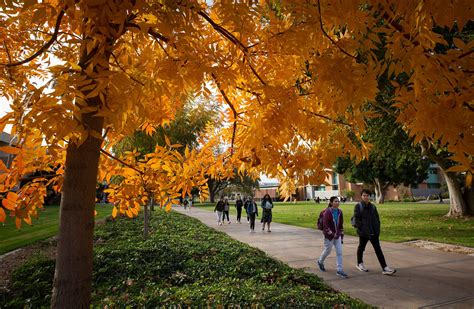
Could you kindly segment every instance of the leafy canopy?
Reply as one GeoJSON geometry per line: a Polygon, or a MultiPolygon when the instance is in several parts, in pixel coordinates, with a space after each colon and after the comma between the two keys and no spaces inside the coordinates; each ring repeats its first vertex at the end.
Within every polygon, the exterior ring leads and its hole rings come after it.
{"type": "Polygon", "coordinates": [[[15,147],[0,149],[17,155],[11,169],[0,164],[0,192],[6,195],[0,210],[0,221],[4,221],[8,210],[20,225],[22,220],[28,223],[42,204],[47,183],[52,183],[60,190],[64,172],[65,151],[68,143],[81,144],[90,136],[103,141],[99,181],[121,172],[131,186],[116,190],[117,209],[133,215],[141,204],[153,193],[160,199],[188,190],[191,185],[199,186],[206,197],[205,174],[231,178],[234,169],[254,175],[261,173],[280,178],[282,194],[290,194],[299,184],[324,182],[324,167],[331,166],[336,157],[347,155],[360,159],[367,154],[368,148],[362,139],[366,117],[378,117],[363,108],[368,100],[373,101],[377,92],[377,77],[388,69],[389,73],[410,72],[410,80],[403,86],[391,81],[396,89],[394,105],[401,110],[396,120],[417,142],[426,139],[444,144],[464,170],[472,171],[472,158],[474,143],[472,93],[472,43],[454,39],[455,48],[439,54],[432,51],[443,36],[431,30],[436,26],[463,27],[472,15],[471,1],[463,0],[439,5],[437,1],[266,1],[248,3],[217,1],[211,5],[197,0],[173,1],[58,0],[30,1],[7,0],[1,2],[0,94],[10,100],[12,111],[0,120],[0,129],[10,123],[19,142],[15,147]],[[218,94],[226,126],[218,130],[210,126],[202,137],[203,148],[181,154],[172,143],[159,147],[143,161],[137,161],[137,153],[128,153],[120,162],[110,156],[113,145],[139,128],[149,133],[171,121],[190,95],[207,97],[218,94]],[[38,180],[13,193],[14,185],[26,174],[37,169],[56,171],[56,178],[38,180]],[[103,130],[99,132],[85,125],[84,119],[90,116],[104,118],[103,130]],[[388,47],[382,58],[374,54],[381,39],[376,33],[385,33],[388,47]],[[211,150],[221,139],[230,146],[224,153],[215,156],[211,150]]]}

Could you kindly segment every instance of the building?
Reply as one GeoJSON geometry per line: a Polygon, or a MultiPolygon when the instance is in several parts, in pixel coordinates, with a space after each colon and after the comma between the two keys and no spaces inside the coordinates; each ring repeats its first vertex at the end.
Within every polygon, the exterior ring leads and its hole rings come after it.
{"type": "MultiPolygon", "coordinates": [[[[293,197],[300,201],[309,200],[314,200],[319,197],[320,200],[326,200],[333,196],[345,197],[349,191],[354,192],[354,196],[358,199],[364,186],[362,183],[352,183],[346,180],[344,175],[339,174],[330,169],[326,169],[327,175],[325,180],[325,184],[319,185],[307,185],[298,189],[295,193],[293,197]]],[[[442,186],[444,182],[439,166],[436,164],[431,164],[428,173],[428,177],[421,183],[414,186],[408,186],[400,185],[395,187],[390,185],[385,192],[385,200],[402,200],[405,198],[427,198],[430,196],[436,196],[442,193],[442,186]]],[[[269,194],[272,199],[279,200],[278,189],[279,184],[276,182],[274,183],[260,183],[260,189],[255,191],[254,195],[257,200],[262,198],[265,194],[269,194]]]]}
{"type": "MultiPolygon", "coordinates": [[[[7,168],[10,168],[11,165],[14,157],[14,155],[10,154],[0,151],[0,160],[3,161],[3,162],[7,168]]],[[[10,146],[11,141],[12,139],[11,135],[5,132],[1,132],[3,133],[0,133],[0,147],[6,146],[10,146]]]]}

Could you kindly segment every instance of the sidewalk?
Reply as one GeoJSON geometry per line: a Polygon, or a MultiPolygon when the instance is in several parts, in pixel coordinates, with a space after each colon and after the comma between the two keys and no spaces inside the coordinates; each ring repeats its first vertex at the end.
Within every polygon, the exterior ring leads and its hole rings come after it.
{"type": "MultiPolygon", "coordinates": [[[[378,307],[393,308],[474,308],[474,256],[415,248],[401,244],[382,242],[382,247],[388,265],[398,270],[395,276],[382,276],[380,266],[369,242],[364,255],[364,263],[369,269],[369,273],[362,273],[355,268],[358,237],[345,236],[343,249],[344,269],[351,278],[342,279],[335,276],[335,251],[325,260],[326,272],[319,271],[315,262],[322,250],[322,233],[318,230],[298,227],[276,223],[271,223],[272,233],[262,232],[260,222],[256,223],[256,233],[249,233],[247,222],[227,224],[217,227],[215,214],[209,211],[196,208],[186,211],[180,207],[173,207],[173,210],[198,219],[207,225],[217,230],[225,232],[233,238],[257,248],[295,268],[301,268],[310,273],[314,273],[335,289],[360,299],[367,303],[378,307]]],[[[245,215],[242,221],[246,221],[245,215]]]]}

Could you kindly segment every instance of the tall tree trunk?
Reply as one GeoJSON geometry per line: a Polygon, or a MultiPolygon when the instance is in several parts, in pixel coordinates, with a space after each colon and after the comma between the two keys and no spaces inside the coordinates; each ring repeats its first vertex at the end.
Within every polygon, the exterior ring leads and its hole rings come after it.
{"type": "MultiPolygon", "coordinates": [[[[65,165],[65,174],[60,207],[60,220],[55,271],[51,304],[51,308],[89,308],[90,304],[92,275],[93,247],[94,213],[96,189],[100,150],[102,141],[89,134],[86,140],[78,147],[72,140],[68,146],[65,165]]],[[[113,43],[112,39],[108,40],[102,50],[97,48],[88,54],[86,46],[88,39],[101,32],[93,28],[94,33],[89,37],[85,36],[81,56],[79,60],[79,65],[83,69],[88,68],[90,59],[95,55],[96,61],[93,68],[94,73],[108,71],[108,65],[113,43]]],[[[97,117],[94,112],[81,114],[81,124],[90,132],[102,133],[104,117],[97,117]]],[[[99,96],[84,99],[85,107],[96,107],[102,105],[99,96]]],[[[85,96],[93,90],[82,91],[85,96]]]]}
{"type": "Polygon", "coordinates": [[[378,204],[382,204],[384,203],[385,193],[386,185],[385,187],[378,178],[375,178],[374,180],[374,184],[376,196],[376,203],[378,204]]]}
{"type": "Polygon", "coordinates": [[[447,217],[459,217],[464,216],[469,214],[468,208],[466,202],[464,201],[460,183],[456,176],[456,173],[452,172],[445,172],[442,168],[441,170],[442,174],[445,179],[448,188],[450,199],[450,207],[447,217]]]}
{"type": "Polygon", "coordinates": [[[449,160],[438,155],[432,145],[428,141],[424,140],[420,143],[423,153],[427,155],[432,160],[437,163],[446,182],[450,198],[450,207],[449,212],[445,215],[448,217],[460,217],[474,214],[474,193],[472,192],[473,188],[464,188],[464,195],[463,192],[462,185],[459,181],[455,172],[445,172],[450,167],[449,160]]]}
{"type": "MultiPolygon", "coordinates": [[[[92,270],[92,260],[95,196],[101,141],[90,135],[83,144],[78,147],[72,143],[68,146],[65,166],[66,170],[63,187],[60,208],[60,222],[52,300],[51,307],[56,308],[88,308],[90,303],[92,270]]],[[[83,115],[83,123],[92,129],[101,132],[103,124],[103,118],[90,115],[83,115]]]]}

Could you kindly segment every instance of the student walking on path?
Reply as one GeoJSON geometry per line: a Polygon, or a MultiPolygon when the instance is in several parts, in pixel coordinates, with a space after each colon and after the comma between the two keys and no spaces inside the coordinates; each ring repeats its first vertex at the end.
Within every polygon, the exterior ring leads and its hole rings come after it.
{"type": "Polygon", "coordinates": [[[217,225],[222,225],[223,221],[223,217],[222,219],[224,208],[224,202],[222,196],[217,203],[215,207],[214,212],[216,212],[217,216],[217,225]]]}
{"type": "Polygon", "coordinates": [[[336,275],[342,278],[348,278],[348,275],[343,270],[342,246],[344,233],[343,228],[343,216],[342,212],[339,208],[340,203],[337,197],[334,196],[330,198],[328,207],[323,211],[322,220],[322,229],[324,237],[324,248],[317,262],[320,270],[325,271],[324,262],[331,252],[333,246],[335,247],[336,253],[336,264],[337,268],[336,275]]]}
{"type": "Polygon", "coordinates": [[[243,203],[243,202],[239,195],[238,197],[235,205],[237,212],[237,222],[240,223],[241,223],[241,218],[243,203]]]}
{"type": "Polygon", "coordinates": [[[257,215],[258,217],[258,208],[252,197],[249,197],[247,201],[246,206],[247,213],[249,217],[250,228],[250,232],[254,232],[255,228],[255,219],[257,215]]]}
{"type": "Polygon", "coordinates": [[[230,224],[231,222],[229,216],[229,214],[230,206],[227,198],[224,199],[224,204],[223,217],[222,222],[224,223],[226,217],[227,219],[227,223],[230,224]]]}
{"type": "Polygon", "coordinates": [[[370,240],[382,269],[382,274],[387,275],[392,275],[397,271],[388,267],[383,254],[379,240],[380,230],[380,220],[377,208],[373,204],[368,201],[371,194],[369,190],[363,188],[361,195],[361,202],[355,205],[353,219],[351,220],[356,228],[359,236],[359,244],[357,250],[357,268],[364,273],[368,271],[363,262],[363,255],[367,244],[370,240]]]}
{"type": "Polygon", "coordinates": [[[265,229],[265,224],[267,224],[267,232],[271,232],[270,228],[270,224],[272,221],[272,213],[273,203],[269,194],[265,194],[262,200],[261,204],[262,210],[263,208],[262,214],[262,218],[261,222],[263,223],[262,230],[263,232],[265,229]]]}

